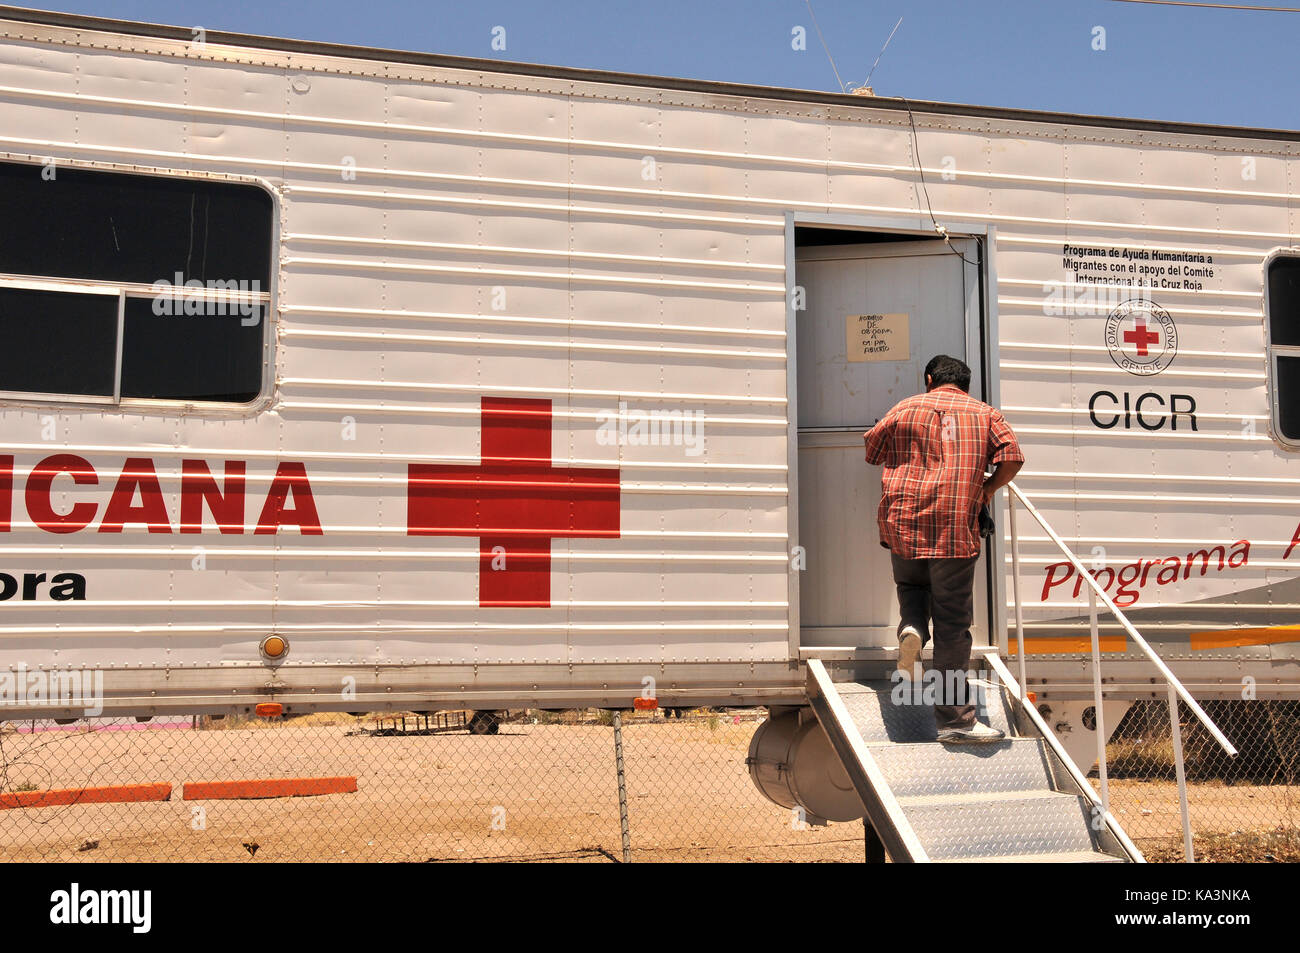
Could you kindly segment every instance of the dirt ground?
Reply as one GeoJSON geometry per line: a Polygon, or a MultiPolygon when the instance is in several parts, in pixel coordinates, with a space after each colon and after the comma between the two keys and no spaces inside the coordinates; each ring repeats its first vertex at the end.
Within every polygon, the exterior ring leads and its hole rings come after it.
{"type": "MultiPolygon", "coordinates": [[[[0,734],[0,790],[10,791],[161,782],[174,785],[170,801],[0,810],[0,856],[7,860],[360,861],[562,860],[608,862],[623,857],[612,727],[598,724],[504,724],[497,736],[454,734],[378,737],[358,732],[364,723],[345,716],[314,716],[284,723],[258,722],[211,731],[178,725],[114,725],[117,730],[5,731],[0,734]],[[356,776],[357,793],[256,800],[182,801],[183,782],[336,775],[356,776]]],[[[863,855],[862,826],[857,822],[810,828],[797,825],[790,812],[768,802],[752,785],[744,763],[755,722],[728,715],[668,722],[632,721],[623,727],[631,854],[637,861],[860,861],[863,855]]],[[[1196,783],[1191,798],[1194,826],[1221,835],[1296,826],[1295,789],[1196,783]]],[[[1155,859],[1179,859],[1169,844],[1181,845],[1177,791],[1172,783],[1111,781],[1112,810],[1137,843],[1155,859]]]]}

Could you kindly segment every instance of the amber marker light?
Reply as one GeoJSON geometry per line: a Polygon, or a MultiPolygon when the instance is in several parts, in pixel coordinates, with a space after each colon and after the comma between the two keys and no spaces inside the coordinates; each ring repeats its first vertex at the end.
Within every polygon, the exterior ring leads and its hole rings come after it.
{"type": "Polygon", "coordinates": [[[282,636],[272,635],[264,639],[259,648],[264,658],[273,661],[283,659],[287,654],[289,646],[287,642],[282,636]]]}

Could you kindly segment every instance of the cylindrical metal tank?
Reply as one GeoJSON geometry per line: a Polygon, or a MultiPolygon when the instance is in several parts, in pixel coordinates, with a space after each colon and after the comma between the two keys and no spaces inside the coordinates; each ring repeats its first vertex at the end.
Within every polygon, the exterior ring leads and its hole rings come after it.
{"type": "Polygon", "coordinates": [[[747,760],[753,782],[768,799],[784,808],[803,808],[807,822],[856,820],[864,816],[864,808],[840,761],[811,709],[804,708],[782,711],[761,724],[752,737],[747,760]]]}

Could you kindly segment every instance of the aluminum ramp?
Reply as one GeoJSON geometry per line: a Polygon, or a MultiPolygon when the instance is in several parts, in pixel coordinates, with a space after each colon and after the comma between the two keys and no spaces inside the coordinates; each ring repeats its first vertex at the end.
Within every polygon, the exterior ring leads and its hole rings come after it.
{"type": "Polygon", "coordinates": [[[810,703],[866,809],[865,821],[873,828],[893,862],[1142,862],[1142,856],[1112,817],[1101,809],[1099,798],[1033,709],[1017,700],[1014,680],[994,652],[973,654],[972,665],[984,664],[979,720],[1008,733],[1005,741],[984,745],[943,745],[937,741],[933,706],[916,697],[902,697],[888,679],[893,665],[808,660],[808,695],[810,703]]]}

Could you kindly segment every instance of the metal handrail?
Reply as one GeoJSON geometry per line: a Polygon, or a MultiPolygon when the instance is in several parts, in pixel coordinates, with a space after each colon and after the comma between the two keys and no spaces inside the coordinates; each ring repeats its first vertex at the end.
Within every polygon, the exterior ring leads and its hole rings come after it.
{"type": "MultiPolygon", "coordinates": [[[[1087,799],[1131,861],[1145,863],[1142,853],[1131,840],[1086,778],[1084,774],[1072,760],[1060,742],[1035,707],[1022,701],[1021,706],[1024,715],[1059,761],[1065,772],[1074,783],[1081,795],[1087,799]]],[[[1018,699],[1022,698],[1020,686],[999,656],[995,647],[991,647],[987,652],[982,653],[985,661],[1006,687],[1013,689],[1014,696],[1018,699]]],[[[973,654],[979,650],[973,648],[973,654]]]]}
{"type": "Polygon", "coordinates": [[[891,860],[896,863],[929,862],[929,857],[920,839],[908,820],[855,724],[842,698],[837,691],[822,660],[812,657],[808,662],[808,699],[829,742],[835,750],[861,799],[866,813],[866,820],[876,832],[891,860]]]}
{"type": "Polygon", "coordinates": [[[1020,585],[1019,539],[1015,519],[1015,501],[1019,501],[1065,555],[1081,578],[1089,585],[1090,621],[1099,776],[1103,806],[1108,811],[1107,765],[1105,748],[1106,740],[1102,707],[1103,691],[1100,674],[1101,664],[1097,615],[1097,598],[1101,600],[1164,678],[1167,683],[1173,745],[1183,827],[1185,857],[1190,863],[1194,858],[1186,784],[1181,728],[1178,718],[1178,699],[1184,702],[1229,756],[1236,756],[1237,750],[1133,625],[1016,484],[1012,482],[1006,485],[1011,494],[1008,500],[1009,527],[1012,547],[1012,583],[1016,625],[1021,698],[1023,705],[1030,707],[1025,670],[1024,626],[1020,585]]]}

